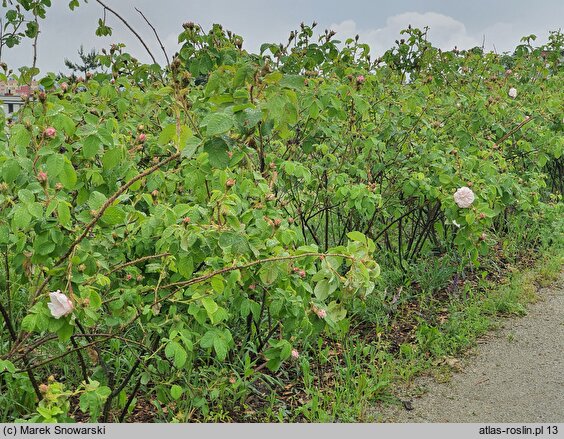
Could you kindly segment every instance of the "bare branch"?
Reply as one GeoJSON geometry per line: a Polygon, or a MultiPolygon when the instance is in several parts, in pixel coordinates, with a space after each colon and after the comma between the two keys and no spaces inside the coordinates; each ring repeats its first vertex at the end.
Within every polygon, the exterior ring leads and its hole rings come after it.
{"type": "Polygon", "coordinates": [[[170,63],[169,58],[162,42],[155,28],[149,21],[143,13],[142,11],[135,7],[135,9],[143,18],[153,31],[158,42],[165,57],[167,64],[168,67],[170,67],[170,63]]]}
{"type": "Polygon", "coordinates": [[[133,28],[122,16],[102,2],[101,0],[96,0],[104,9],[109,11],[125,24],[126,27],[136,36],[148,53],[152,60],[154,64],[158,64],[155,58],[150,50],[144,41],[141,37],[133,28]]]}

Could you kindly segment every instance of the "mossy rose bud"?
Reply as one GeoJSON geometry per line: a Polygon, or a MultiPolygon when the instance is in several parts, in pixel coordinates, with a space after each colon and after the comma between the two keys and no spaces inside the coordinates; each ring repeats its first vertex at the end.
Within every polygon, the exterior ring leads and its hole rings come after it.
{"type": "Polygon", "coordinates": [[[47,182],[48,178],[47,173],[43,171],[39,171],[37,175],[37,179],[40,183],[44,183],[47,182]]]}
{"type": "Polygon", "coordinates": [[[46,127],[43,133],[46,138],[53,138],[55,137],[57,132],[55,128],[53,127],[46,127]]]}

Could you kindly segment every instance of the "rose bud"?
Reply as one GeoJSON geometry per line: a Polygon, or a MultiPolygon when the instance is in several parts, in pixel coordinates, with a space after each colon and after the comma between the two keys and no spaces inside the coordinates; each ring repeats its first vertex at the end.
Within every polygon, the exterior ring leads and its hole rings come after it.
{"type": "Polygon", "coordinates": [[[226,186],[229,187],[229,188],[234,186],[236,182],[236,180],[231,178],[226,181],[226,186]]]}
{"type": "Polygon", "coordinates": [[[482,219],[486,218],[486,214],[482,212],[478,214],[478,218],[481,219],[482,219]]]}
{"type": "Polygon", "coordinates": [[[54,138],[56,135],[56,129],[53,127],[46,127],[43,133],[46,138],[54,138]]]}
{"type": "Polygon", "coordinates": [[[144,276],[140,274],[136,277],[137,282],[141,282],[144,278],[144,276]]]}
{"type": "Polygon", "coordinates": [[[132,275],[131,274],[127,274],[125,277],[125,280],[128,281],[132,279],[132,275]]]}
{"type": "Polygon", "coordinates": [[[155,190],[152,191],[151,194],[153,197],[157,197],[159,193],[159,191],[155,189],[155,190]]]}
{"type": "Polygon", "coordinates": [[[68,89],[68,84],[65,82],[64,82],[60,84],[60,87],[63,92],[66,92],[68,89]]]}
{"type": "Polygon", "coordinates": [[[137,138],[139,142],[145,142],[146,138],[146,134],[144,133],[140,133],[137,138]]]}
{"type": "Polygon", "coordinates": [[[289,224],[293,224],[295,220],[294,219],[293,217],[289,217],[287,220],[289,224]]]}
{"type": "Polygon", "coordinates": [[[47,182],[48,177],[46,172],[42,171],[39,171],[37,175],[37,179],[40,183],[44,183],[47,182]]]}

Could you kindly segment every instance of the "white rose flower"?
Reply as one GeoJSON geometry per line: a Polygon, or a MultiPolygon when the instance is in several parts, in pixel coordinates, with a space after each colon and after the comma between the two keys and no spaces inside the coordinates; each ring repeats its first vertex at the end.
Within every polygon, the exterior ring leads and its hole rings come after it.
{"type": "Polygon", "coordinates": [[[509,97],[513,98],[514,100],[517,96],[517,91],[514,87],[510,88],[508,93],[509,97]]]}
{"type": "Polygon", "coordinates": [[[47,305],[51,312],[52,316],[58,319],[63,316],[70,314],[73,310],[74,306],[70,299],[64,294],[59,290],[49,293],[51,302],[47,305]]]}
{"type": "Polygon", "coordinates": [[[460,208],[468,208],[474,202],[475,196],[472,190],[465,186],[460,188],[455,192],[454,196],[454,200],[460,208]]]}

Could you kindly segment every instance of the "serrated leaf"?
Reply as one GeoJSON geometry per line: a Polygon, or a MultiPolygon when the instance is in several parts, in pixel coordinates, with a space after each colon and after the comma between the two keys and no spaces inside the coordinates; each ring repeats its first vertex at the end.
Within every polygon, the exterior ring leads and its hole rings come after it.
{"type": "Polygon", "coordinates": [[[53,154],[48,157],[46,164],[46,171],[50,179],[57,176],[62,172],[65,162],[65,157],[61,154],[53,154]]]}
{"type": "Polygon", "coordinates": [[[208,155],[208,159],[211,166],[217,168],[222,169],[226,168],[229,164],[228,147],[226,143],[223,139],[217,138],[206,142],[203,149],[208,155]]]}
{"type": "Polygon", "coordinates": [[[77,182],[77,175],[75,170],[71,162],[66,158],[62,170],[59,176],[60,181],[66,189],[73,189],[77,182]]]}
{"type": "Polygon", "coordinates": [[[60,201],[57,206],[57,213],[58,219],[60,224],[66,228],[69,228],[71,225],[71,215],[69,207],[67,203],[63,201],[60,201]]]}
{"type": "Polygon", "coordinates": [[[99,151],[102,143],[99,137],[95,135],[89,135],[84,141],[82,149],[82,154],[85,159],[89,159],[95,157],[99,151]]]}
{"type": "Polygon", "coordinates": [[[226,357],[228,352],[228,347],[227,343],[224,339],[220,337],[215,337],[213,343],[214,349],[219,360],[221,361],[225,360],[226,357]]]}
{"type": "Polygon", "coordinates": [[[109,206],[104,212],[102,216],[102,220],[106,223],[110,225],[114,225],[123,223],[125,221],[126,215],[122,208],[118,206],[109,206]]]}
{"type": "Polygon", "coordinates": [[[213,113],[204,118],[202,125],[206,127],[206,134],[211,137],[212,136],[216,136],[224,133],[230,130],[233,126],[234,122],[233,117],[224,113],[213,113]]]}

